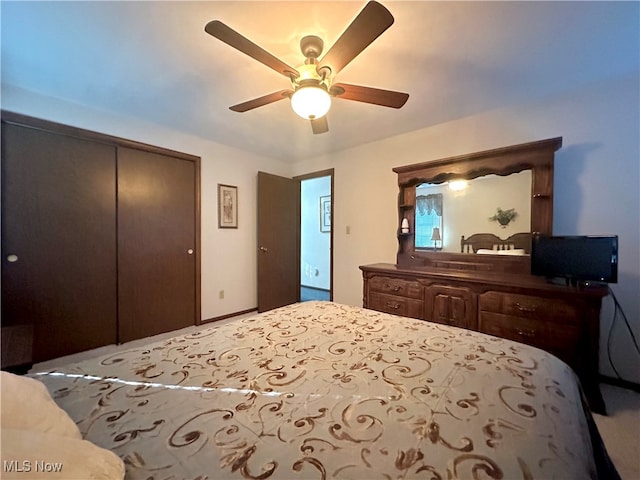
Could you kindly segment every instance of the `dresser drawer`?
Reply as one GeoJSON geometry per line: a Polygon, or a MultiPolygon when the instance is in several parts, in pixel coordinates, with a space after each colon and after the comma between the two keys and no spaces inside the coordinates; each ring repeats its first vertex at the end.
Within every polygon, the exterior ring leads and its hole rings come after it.
{"type": "Polygon", "coordinates": [[[423,300],[423,286],[418,282],[397,278],[381,276],[374,276],[369,281],[369,287],[371,291],[413,298],[423,300]]]}
{"type": "Polygon", "coordinates": [[[497,313],[481,311],[479,317],[479,331],[496,336],[528,344],[551,352],[571,365],[576,365],[580,357],[581,329],[579,325],[571,324],[513,316],[497,313]]]}
{"type": "Polygon", "coordinates": [[[482,312],[490,312],[503,314],[511,316],[542,320],[543,321],[552,320],[559,321],[563,323],[572,323],[576,324],[582,321],[579,314],[579,307],[563,299],[546,298],[529,295],[522,295],[499,292],[487,292],[479,296],[479,310],[482,312]]]}
{"type": "Polygon", "coordinates": [[[368,308],[379,311],[388,313],[420,319],[424,319],[424,302],[421,300],[397,296],[371,292],[368,301],[368,308]]]}

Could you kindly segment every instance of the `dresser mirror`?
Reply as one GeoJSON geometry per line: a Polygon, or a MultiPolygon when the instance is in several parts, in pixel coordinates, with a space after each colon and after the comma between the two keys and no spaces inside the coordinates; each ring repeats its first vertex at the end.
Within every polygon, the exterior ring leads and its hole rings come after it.
{"type": "Polygon", "coordinates": [[[525,170],[504,176],[490,174],[470,180],[458,179],[441,183],[421,183],[415,186],[416,206],[413,213],[415,228],[415,250],[448,252],[452,253],[511,254],[530,254],[529,250],[515,248],[515,243],[490,243],[491,234],[504,241],[516,234],[526,234],[531,232],[531,170],[525,170]],[[487,234],[481,248],[465,241],[473,236],[487,234]]]}
{"type": "Polygon", "coordinates": [[[553,205],[553,171],[554,153],[561,146],[562,138],[551,139],[395,168],[398,178],[399,193],[398,202],[398,265],[433,268],[448,268],[515,273],[529,273],[530,266],[529,253],[532,232],[551,234],[553,205]]]}

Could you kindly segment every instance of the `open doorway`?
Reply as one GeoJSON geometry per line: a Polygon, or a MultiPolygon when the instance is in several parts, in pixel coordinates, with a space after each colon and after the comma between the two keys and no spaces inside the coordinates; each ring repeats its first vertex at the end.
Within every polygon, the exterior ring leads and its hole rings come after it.
{"type": "Polygon", "coordinates": [[[326,171],[318,172],[300,177],[300,216],[301,220],[300,241],[300,301],[319,300],[333,300],[332,281],[333,197],[333,169],[326,171]]]}

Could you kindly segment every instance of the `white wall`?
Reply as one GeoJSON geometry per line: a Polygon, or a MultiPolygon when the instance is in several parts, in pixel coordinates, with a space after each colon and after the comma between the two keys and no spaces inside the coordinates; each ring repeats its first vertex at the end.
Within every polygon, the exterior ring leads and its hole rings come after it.
{"type": "Polygon", "coordinates": [[[280,175],[289,175],[290,165],[211,142],[184,133],[104,111],[99,111],[6,85],[2,85],[2,109],[64,124],[183,152],[201,157],[201,319],[208,319],[257,307],[256,205],[257,175],[258,170],[280,175]],[[219,229],[217,217],[217,183],[238,186],[238,229],[219,229]],[[219,299],[219,291],[224,289],[224,299],[219,299]]]}
{"type": "MultiPolygon", "coordinates": [[[[415,163],[559,136],[563,136],[563,148],[556,153],[555,173],[554,234],[618,234],[620,238],[619,284],[612,285],[636,336],[640,338],[640,147],[640,114],[640,79],[637,73],[533,104],[517,105],[457,120],[345,151],[308,160],[295,165],[296,174],[334,167],[334,301],[355,305],[362,305],[362,280],[358,265],[379,262],[394,263],[398,245],[395,236],[397,228],[397,176],[391,171],[391,167],[415,163]],[[352,234],[345,233],[348,225],[352,234]]],[[[617,368],[625,379],[640,383],[640,360],[620,319],[615,327],[611,351],[617,368]]],[[[610,297],[605,300],[601,320],[601,373],[614,375],[606,358],[606,339],[613,315],[612,302],[610,297]]]]}

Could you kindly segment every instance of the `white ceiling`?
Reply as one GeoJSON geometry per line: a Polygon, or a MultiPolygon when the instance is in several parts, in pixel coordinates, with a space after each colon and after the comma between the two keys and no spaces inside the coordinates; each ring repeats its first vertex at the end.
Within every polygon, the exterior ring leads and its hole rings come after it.
{"type": "Polygon", "coordinates": [[[97,2],[48,2],[2,1],[2,82],[39,93],[157,123],[238,148],[289,161],[294,161],[351,147],[496,108],[531,101],[639,70],[639,2],[415,2],[382,1],[395,17],[395,23],[337,76],[337,81],[406,92],[411,95],[406,105],[400,110],[335,99],[328,117],[330,132],[313,136],[309,123],[295,115],[286,100],[244,113],[231,112],[227,107],[290,86],[286,78],[205,33],[204,25],[217,18],[293,67],[303,62],[298,39],[310,33],[324,38],[326,52],[362,8],[365,2],[187,2],[183,1],[97,2]]]}

